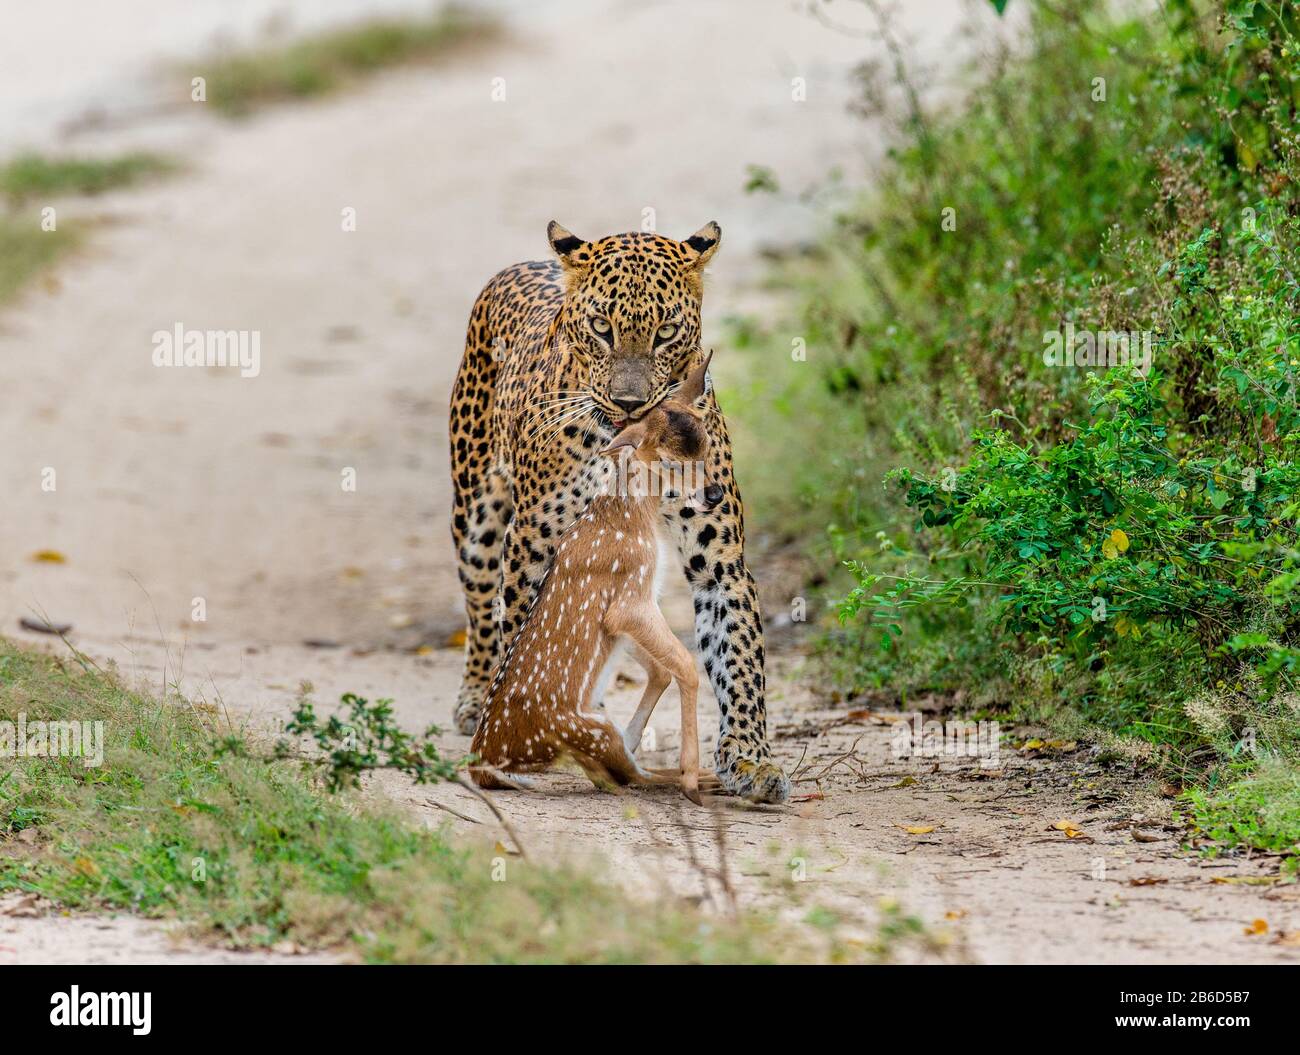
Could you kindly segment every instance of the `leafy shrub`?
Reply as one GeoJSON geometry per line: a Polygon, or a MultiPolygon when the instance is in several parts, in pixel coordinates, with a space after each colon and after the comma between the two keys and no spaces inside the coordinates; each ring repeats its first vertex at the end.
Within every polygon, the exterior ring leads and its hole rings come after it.
{"type": "Polygon", "coordinates": [[[1157,757],[1195,777],[1209,764],[1248,769],[1263,755],[1295,756],[1297,722],[1274,721],[1293,686],[1300,650],[1300,468],[1296,385],[1300,372],[1300,206],[1296,199],[1300,90],[1295,6],[1167,0],[1160,12],[1127,20],[1046,3],[1027,5],[1023,52],[997,52],[954,115],[909,114],[873,195],[845,212],[804,278],[809,289],[802,325],[811,368],[771,402],[776,414],[797,395],[818,428],[787,447],[797,459],[832,448],[802,494],[808,517],[832,524],[812,555],[845,563],[856,581],[838,607],[844,625],[828,630],[826,656],[848,685],[949,688],[980,682],[997,686],[1004,702],[1033,699],[1160,745],[1157,757]],[[1208,737],[1186,705],[1207,688],[1222,697],[1230,735],[1208,737]]]}

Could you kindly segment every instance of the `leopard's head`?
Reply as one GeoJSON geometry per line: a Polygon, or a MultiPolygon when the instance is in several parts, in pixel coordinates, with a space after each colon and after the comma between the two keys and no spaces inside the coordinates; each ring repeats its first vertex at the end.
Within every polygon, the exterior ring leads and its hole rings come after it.
{"type": "Polygon", "coordinates": [[[636,419],[662,399],[699,345],[704,268],[720,244],[721,230],[713,221],[682,242],[651,233],[624,233],[587,243],[552,220],[547,230],[550,243],[562,265],[566,292],[560,326],[564,342],[585,368],[591,398],[612,425],[619,426],[636,419]]]}

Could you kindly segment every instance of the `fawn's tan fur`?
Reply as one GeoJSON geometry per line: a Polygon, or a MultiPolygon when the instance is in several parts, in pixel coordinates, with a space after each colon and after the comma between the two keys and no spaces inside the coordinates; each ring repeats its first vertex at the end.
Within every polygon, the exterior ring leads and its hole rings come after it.
{"type": "MultiPolygon", "coordinates": [[[[562,537],[549,572],[533,606],[495,674],[471,747],[480,760],[470,773],[480,787],[514,787],[507,774],[546,769],[567,758],[577,762],[596,785],[678,783],[690,799],[700,803],[696,703],[698,680],[694,658],[669,627],[657,602],[658,527],[665,484],[644,495],[600,494],[562,537]],[[611,720],[591,709],[592,700],[622,637],[630,640],[647,674],[647,685],[632,721],[622,734],[611,720]],[[680,775],[642,769],[633,756],[651,713],[670,681],[676,681],[681,699],[680,775]]],[[[662,463],[706,465],[708,437],[694,403],[702,394],[707,360],[683,384],[681,390],[620,431],[605,453],[642,462],[643,475],[658,480],[662,463]]],[[[708,487],[684,499],[707,502],[716,488],[708,487]]]]}

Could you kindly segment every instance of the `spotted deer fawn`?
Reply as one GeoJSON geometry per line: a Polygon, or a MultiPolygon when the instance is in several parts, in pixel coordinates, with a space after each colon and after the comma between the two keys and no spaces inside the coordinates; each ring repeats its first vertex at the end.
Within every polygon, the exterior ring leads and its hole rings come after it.
{"type": "Polygon", "coordinates": [[[660,501],[678,497],[700,508],[713,508],[722,498],[722,488],[702,480],[709,439],[695,403],[703,394],[708,357],[682,385],[637,421],[625,425],[602,453],[615,459],[619,486],[593,498],[588,509],[562,536],[550,569],[532,607],[497,669],[471,746],[478,759],[470,774],[481,787],[512,787],[522,783],[505,775],[545,769],[570,758],[599,786],[678,784],[689,799],[701,803],[696,705],[698,680],[693,654],[673,634],[658,605],[660,501]],[[642,769],[633,756],[652,711],[671,680],[677,682],[681,703],[680,772],[642,769]],[[630,642],[647,675],[646,688],[628,728],[622,734],[611,720],[594,710],[625,641],[630,642]],[[701,485],[687,495],[680,480],[701,485]],[[635,476],[644,486],[621,486],[635,476]]]}

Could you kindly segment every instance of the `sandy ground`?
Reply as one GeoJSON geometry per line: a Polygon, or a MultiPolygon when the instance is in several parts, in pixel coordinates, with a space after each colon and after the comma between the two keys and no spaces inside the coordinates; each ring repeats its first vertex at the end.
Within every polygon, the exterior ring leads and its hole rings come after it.
{"type": "MultiPolygon", "coordinates": [[[[549,218],[589,235],[638,226],[651,208],[661,231],[684,236],[712,218],[725,229],[705,312],[717,340],[726,313],[765,309],[762,250],[807,239],[818,220],[798,199],[741,195],[746,163],[770,164],[793,192],[811,187],[835,164],[856,175],[879,149],[870,128],[846,113],[852,66],[877,45],[829,33],[788,4],[585,1],[545,6],[504,5],[514,34],[435,70],[399,70],[342,97],[233,124],[169,104],[178,61],[275,18],[291,27],[347,14],[355,5],[237,4],[214,15],[212,5],[131,3],[129,19],[97,44],[76,36],[68,54],[103,55],[100,75],[51,85],[0,61],[17,94],[0,128],[6,153],[24,146],[109,153],[146,145],[186,157],[190,170],[169,183],[61,208],[98,226],[82,255],[0,315],[0,468],[7,504],[0,526],[0,628],[26,641],[17,619],[38,612],[74,625],[77,644],[146,686],[175,685],[262,724],[282,718],[304,679],[324,703],[346,691],[393,698],[408,725],[449,724],[460,662],[447,640],[462,624],[448,531],[445,410],[471,301],[484,280],[508,262],[541,256],[549,218]],[[261,331],[261,374],[246,380],[227,370],[155,369],[150,334],[175,326],[261,331]],[[791,100],[791,77],[806,78],[807,100],[791,100]],[[340,230],[340,211],[355,208],[357,231],[340,230]],[[38,550],[58,551],[65,563],[32,562],[38,550]],[[344,470],[356,470],[356,492],[341,489],[344,470]],[[40,488],[46,467],[57,472],[54,492],[40,488]]],[[[1300,927],[1294,890],[1214,880],[1260,876],[1269,861],[1209,863],[1179,852],[1173,834],[1157,826],[1132,834],[1133,817],[1168,809],[1078,753],[1054,760],[1009,754],[991,775],[967,761],[890,761],[888,724],[846,717],[805,673],[798,637],[774,637],[769,716],[779,757],[799,778],[796,803],[772,809],[723,800],[700,812],[670,794],[605,795],[564,774],[547,780],[544,794],[498,796],[531,854],[583,857],[638,894],[670,890],[721,907],[729,886],[740,901],[798,915],[816,903],[868,921],[883,899],[895,899],[945,940],[950,958],[994,962],[1201,962],[1300,959],[1300,948],[1273,940],[1300,927]],[[726,883],[716,873],[719,829],[726,848],[726,883]],[[1050,826],[1064,819],[1084,832],[1073,840],[1050,826]],[[1270,925],[1261,937],[1243,933],[1257,917],[1270,925]]],[[[0,962],[250,960],[174,942],[160,927],[135,920],[44,917],[0,903],[0,962]]],[[[483,806],[457,788],[417,789],[386,779],[382,788],[425,818],[492,841],[500,836],[483,806]]],[[[904,5],[922,52],[944,56],[961,3],[904,5]]],[[[670,701],[654,719],[661,764],[672,764],[676,743],[670,701]]],[[[689,634],[689,606],[679,584],[666,602],[674,625],[689,634]]],[[[615,718],[632,712],[638,671],[609,700],[615,718]]],[[[790,590],[758,568],[769,609],[785,608],[790,590]]],[[[722,387],[748,367],[722,350],[716,361],[722,387]]],[[[700,720],[709,752],[717,721],[709,699],[700,720]]]]}

